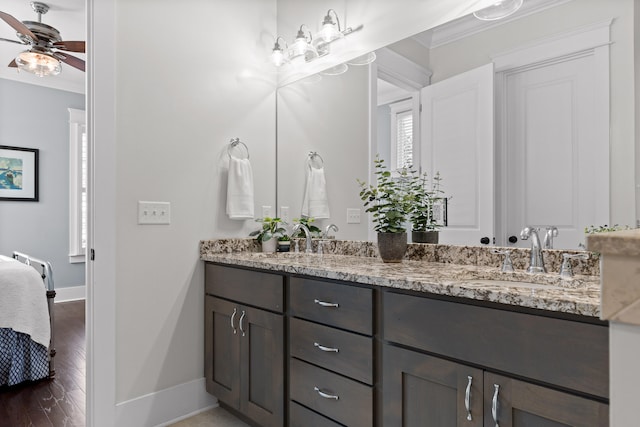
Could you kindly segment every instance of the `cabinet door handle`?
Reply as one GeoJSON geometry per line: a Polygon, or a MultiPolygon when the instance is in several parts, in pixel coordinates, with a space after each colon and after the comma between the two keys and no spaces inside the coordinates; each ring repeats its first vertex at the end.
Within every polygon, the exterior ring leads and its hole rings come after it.
{"type": "Polygon", "coordinates": [[[323,307],[339,308],[339,304],[337,303],[332,303],[323,301],[316,299],[314,299],[314,303],[315,303],[323,307]]]}
{"type": "Polygon", "coordinates": [[[314,342],[314,346],[318,348],[320,350],[326,352],[334,352],[338,353],[339,351],[339,349],[338,348],[334,348],[323,346],[316,342],[314,342]]]}
{"type": "Polygon", "coordinates": [[[314,390],[322,397],[328,399],[338,400],[340,396],[328,394],[324,392],[320,389],[318,387],[314,387],[314,390]]]}
{"type": "Polygon", "coordinates": [[[234,325],[234,320],[237,313],[237,308],[234,308],[233,312],[231,316],[230,322],[233,333],[233,334],[237,334],[237,330],[234,325]]]}
{"type": "Polygon", "coordinates": [[[246,315],[246,313],[243,309],[241,315],[239,322],[239,328],[241,332],[243,337],[245,336],[245,331],[243,327],[243,322],[246,315]]]}
{"type": "Polygon", "coordinates": [[[499,427],[498,420],[498,400],[499,386],[498,384],[494,384],[495,389],[492,401],[492,413],[493,419],[495,423],[495,427],[499,427]]]}
{"type": "Polygon", "coordinates": [[[472,387],[472,376],[468,376],[468,382],[465,393],[465,406],[467,413],[467,417],[465,418],[469,421],[472,421],[472,417],[470,409],[471,385],[472,387]]]}

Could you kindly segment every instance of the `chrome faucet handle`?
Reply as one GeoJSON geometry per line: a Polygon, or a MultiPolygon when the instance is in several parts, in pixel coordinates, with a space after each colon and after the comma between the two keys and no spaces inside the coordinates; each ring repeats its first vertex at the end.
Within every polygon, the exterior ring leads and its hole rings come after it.
{"type": "Polygon", "coordinates": [[[546,249],[553,249],[553,238],[558,236],[559,232],[558,233],[558,228],[554,226],[549,226],[551,227],[546,227],[546,231],[543,242],[543,248],[546,249]]]}
{"type": "Polygon", "coordinates": [[[561,277],[565,278],[569,278],[573,277],[573,270],[571,262],[572,259],[582,259],[584,260],[589,259],[589,255],[586,253],[574,254],[566,253],[562,254],[563,261],[561,265],[560,271],[559,273],[561,277]]]}
{"type": "Polygon", "coordinates": [[[318,240],[317,243],[317,254],[321,256],[322,256],[324,251],[323,252],[324,241],[322,240],[318,240]]]}
{"type": "Polygon", "coordinates": [[[504,272],[513,272],[514,270],[511,258],[510,259],[511,250],[502,250],[492,249],[491,253],[505,256],[502,264],[501,271],[504,272]]]}
{"type": "Polygon", "coordinates": [[[329,237],[329,232],[332,230],[336,232],[340,231],[339,230],[338,226],[332,223],[333,224],[329,224],[325,229],[323,236],[323,238],[328,239],[329,237]]]}

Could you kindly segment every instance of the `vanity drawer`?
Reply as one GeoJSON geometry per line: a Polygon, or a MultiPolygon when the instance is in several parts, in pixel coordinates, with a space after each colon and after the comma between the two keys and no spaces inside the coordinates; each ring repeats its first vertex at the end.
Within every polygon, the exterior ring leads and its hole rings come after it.
{"type": "Polygon", "coordinates": [[[371,338],[306,321],[294,318],[290,319],[290,355],[368,384],[373,384],[373,342],[371,338]]]}
{"type": "Polygon", "coordinates": [[[510,311],[389,292],[383,294],[383,336],[385,340],[463,361],[472,362],[483,367],[513,374],[604,398],[608,397],[609,360],[608,353],[608,326],[510,311]]]}
{"type": "Polygon", "coordinates": [[[373,289],[303,278],[293,277],[290,280],[290,306],[292,315],[298,317],[372,336],[373,312],[373,289]]]}
{"type": "Polygon", "coordinates": [[[303,406],[295,402],[290,402],[290,418],[289,427],[342,427],[342,425],[314,412],[303,406]]]}
{"type": "Polygon", "coordinates": [[[373,423],[372,405],[373,399],[372,388],[362,384],[296,359],[290,359],[290,398],[332,419],[350,427],[371,427],[373,423]],[[316,388],[328,396],[337,396],[338,400],[322,396],[316,388]]]}
{"type": "Polygon", "coordinates": [[[206,293],[261,308],[282,313],[284,306],[284,276],[256,271],[246,270],[238,268],[222,266],[210,263],[205,263],[205,289],[206,293]]]}

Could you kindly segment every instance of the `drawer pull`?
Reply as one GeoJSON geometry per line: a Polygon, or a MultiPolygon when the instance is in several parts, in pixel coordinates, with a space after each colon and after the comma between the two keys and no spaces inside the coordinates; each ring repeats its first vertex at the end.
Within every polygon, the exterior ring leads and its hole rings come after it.
{"type": "Polygon", "coordinates": [[[492,401],[492,416],[495,423],[495,427],[499,427],[498,420],[498,400],[499,386],[498,384],[494,384],[495,391],[494,394],[492,401]]]}
{"type": "Polygon", "coordinates": [[[314,342],[314,346],[318,348],[320,350],[326,352],[334,352],[338,353],[339,351],[339,349],[338,348],[334,348],[323,346],[316,342],[314,342]]]}
{"type": "Polygon", "coordinates": [[[472,421],[472,417],[470,409],[471,388],[472,382],[472,376],[468,376],[468,382],[465,393],[465,408],[467,412],[467,417],[465,418],[469,421],[472,421]]]}
{"type": "Polygon", "coordinates": [[[322,391],[318,387],[314,387],[314,390],[322,397],[328,399],[338,400],[340,396],[328,394],[322,391]]]}
{"type": "Polygon", "coordinates": [[[323,307],[339,308],[339,304],[337,303],[332,303],[323,301],[316,299],[314,299],[314,303],[315,303],[323,307]]]}
{"type": "Polygon", "coordinates": [[[239,328],[241,332],[243,337],[245,336],[245,331],[243,327],[243,322],[246,315],[246,313],[243,309],[239,322],[239,328]]]}
{"type": "Polygon", "coordinates": [[[234,320],[237,313],[237,308],[234,308],[233,312],[231,316],[230,321],[231,327],[233,331],[233,334],[237,334],[237,331],[234,325],[234,320]]]}

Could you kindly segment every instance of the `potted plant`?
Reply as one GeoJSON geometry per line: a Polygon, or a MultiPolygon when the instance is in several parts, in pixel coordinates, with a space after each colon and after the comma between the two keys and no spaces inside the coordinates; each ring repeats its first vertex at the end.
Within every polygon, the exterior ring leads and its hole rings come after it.
{"type": "Polygon", "coordinates": [[[265,217],[256,219],[256,222],[262,223],[262,228],[250,233],[250,236],[255,236],[258,241],[262,243],[262,252],[276,252],[278,238],[284,235],[286,232],[285,228],[279,226],[282,222],[280,218],[265,217]]]}
{"type": "Polygon", "coordinates": [[[375,185],[367,185],[364,181],[357,180],[361,188],[360,197],[364,204],[366,211],[373,214],[374,230],[377,231],[378,248],[381,259],[385,262],[401,262],[407,247],[407,236],[405,226],[405,222],[410,209],[412,196],[410,190],[410,181],[407,170],[402,171],[399,177],[393,177],[386,167],[383,160],[378,155],[374,161],[376,180],[375,185]]]}
{"type": "Polygon", "coordinates": [[[410,209],[409,218],[412,225],[412,243],[438,243],[439,237],[439,229],[442,225],[436,219],[434,213],[434,209],[438,203],[445,200],[442,196],[444,192],[440,189],[441,177],[437,171],[429,185],[429,183],[426,172],[422,175],[418,175],[412,172],[412,177],[410,187],[410,191],[412,195],[412,203],[410,209]]]}
{"type": "Polygon", "coordinates": [[[278,238],[278,249],[277,247],[278,252],[288,252],[290,251],[291,239],[288,234],[284,234],[278,238]]]}

